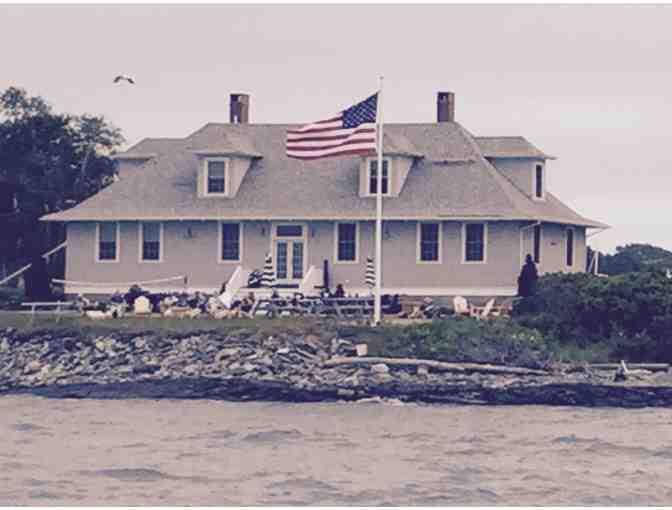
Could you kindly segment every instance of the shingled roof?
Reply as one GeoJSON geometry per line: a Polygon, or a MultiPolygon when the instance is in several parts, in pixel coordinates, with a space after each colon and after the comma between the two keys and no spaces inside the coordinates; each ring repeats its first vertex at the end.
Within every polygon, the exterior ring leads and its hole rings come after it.
{"type": "Polygon", "coordinates": [[[546,154],[540,150],[525,138],[518,136],[500,136],[496,137],[473,137],[480,148],[482,154],[487,158],[524,158],[547,159],[556,159],[546,154]]]}
{"type": "MultiPolygon", "coordinates": [[[[156,155],[141,166],[124,172],[123,178],[72,209],[43,217],[47,221],[159,220],[214,219],[371,219],[375,218],[375,199],[359,197],[359,157],[347,157],[303,162],[285,156],[285,133],[297,125],[246,124],[220,124],[210,123],[184,139],[145,139],[128,150],[124,155],[156,155]],[[234,153],[254,158],[235,198],[200,199],[197,195],[198,155],[210,152],[234,153]]],[[[602,228],[607,225],[581,217],[549,193],[545,202],[532,201],[485,159],[480,139],[475,139],[455,121],[429,124],[389,124],[385,126],[384,151],[414,158],[413,164],[400,196],[384,200],[384,217],[390,219],[431,219],[537,220],[602,228]]]]}

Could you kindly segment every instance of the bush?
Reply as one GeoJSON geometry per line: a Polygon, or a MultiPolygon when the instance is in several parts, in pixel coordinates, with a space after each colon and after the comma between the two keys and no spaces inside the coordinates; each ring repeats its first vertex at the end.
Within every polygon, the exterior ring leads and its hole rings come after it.
{"type": "Polygon", "coordinates": [[[586,348],[597,343],[607,342],[612,348],[612,356],[615,360],[621,357],[634,361],[672,361],[672,282],[662,271],[645,271],[606,278],[585,274],[551,274],[540,278],[536,295],[522,300],[514,310],[515,321],[523,326],[537,329],[547,337],[556,339],[560,344],[574,344],[586,348]]]}
{"type": "Polygon", "coordinates": [[[478,362],[539,368],[546,365],[553,357],[545,339],[538,331],[527,328],[508,320],[478,321],[474,319],[456,317],[443,320],[436,320],[431,323],[401,327],[395,326],[355,333],[360,339],[364,339],[369,346],[371,356],[405,357],[457,362],[478,362]]]}

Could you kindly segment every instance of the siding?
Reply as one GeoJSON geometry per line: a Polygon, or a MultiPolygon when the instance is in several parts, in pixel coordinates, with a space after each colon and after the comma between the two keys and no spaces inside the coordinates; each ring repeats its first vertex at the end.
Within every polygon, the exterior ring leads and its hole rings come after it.
{"type": "MultiPolygon", "coordinates": [[[[402,292],[405,288],[421,294],[510,294],[515,291],[517,279],[525,254],[531,250],[531,229],[521,232],[519,222],[488,222],[487,257],[485,264],[462,264],[462,222],[442,222],[442,264],[417,264],[417,221],[391,221],[384,224],[383,249],[383,287],[390,292],[402,292]]],[[[218,223],[213,221],[164,222],[163,243],[163,261],[159,263],[140,263],[139,258],[138,222],[120,222],[119,263],[96,263],[95,258],[96,223],[90,222],[74,222],[67,224],[68,250],[66,265],[66,280],[107,283],[151,280],[187,274],[190,289],[216,290],[229,278],[239,263],[220,263],[218,259],[219,249],[218,223]]],[[[335,263],[334,221],[308,222],[306,253],[307,264],[322,268],[324,259],[328,261],[332,286],[339,283],[352,292],[366,292],[364,277],[367,255],[374,255],[374,221],[360,222],[359,229],[358,263],[335,263]]],[[[541,272],[583,271],[585,267],[585,229],[575,227],[575,263],[572,269],[565,268],[565,226],[545,224],[543,228],[541,272]]],[[[255,221],[243,224],[242,266],[251,269],[262,269],[265,254],[271,249],[271,222],[255,221]]],[[[93,292],[89,285],[69,286],[67,292],[93,292]]],[[[181,288],[182,282],[166,284],[164,288],[181,288]]],[[[108,292],[115,290],[115,285],[104,289],[108,292]]],[[[117,290],[127,291],[128,285],[117,290]]]]}

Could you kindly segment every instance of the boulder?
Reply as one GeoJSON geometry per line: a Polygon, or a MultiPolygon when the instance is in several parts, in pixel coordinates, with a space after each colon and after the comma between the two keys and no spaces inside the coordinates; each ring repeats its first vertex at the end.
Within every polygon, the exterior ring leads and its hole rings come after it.
{"type": "Polygon", "coordinates": [[[31,374],[40,371],[42,367],[42,364],[37,360],[33,360],[26,364],[23,371],[24,374],[31,374]]]}
{"type": "Polygon", "coordinates": [[[389,368],[387,364],[383,363],[379,363],[377,364],[371,365],[370,370],[371,368],[371,371],[377,374],[385,374],[389,373],[389,368]]]}

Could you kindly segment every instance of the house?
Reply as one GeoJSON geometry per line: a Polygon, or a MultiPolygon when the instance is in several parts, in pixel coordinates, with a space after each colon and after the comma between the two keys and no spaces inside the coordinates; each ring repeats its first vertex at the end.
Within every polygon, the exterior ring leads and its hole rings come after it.
{"type": "MultiPolygon", "coordinates": [[[[347,157],[309,161],[288,158],[285,153],[286,131],[294,125],[248,123],[249,95],[232,94],[230,123],[210,123],[185,138],[146,138],[117,157],[119,180],[74,208],[43,217],[47,221],[67,222],[66,293],[105,293],[127,289],[131,282],[162,280],[149,288],[215,291],[226,281],[237,290],[245,285],[248,271],[263,268],[265,255],[271,251],[278,285],[308,291],[321,283],[326,261],[331,287],[340,282],[349,293],[365,293],[366,257],[374,254],[374,231],[377,164],[375,157],[347,157]]],[[[607,227],[574,212],[547,189],[547,176],[552,158],[521,137],[475,137],[454,120],[455,94],[440,91],[437,101],[437,123],[385,124],[383,148],[382,188],[384,195],[382,283],[384,293],[439,296],[515,296],[517,279],[526,254],[532,254],[541,272],[583,272],[586,267],[586,230],[607,227]]]]}

